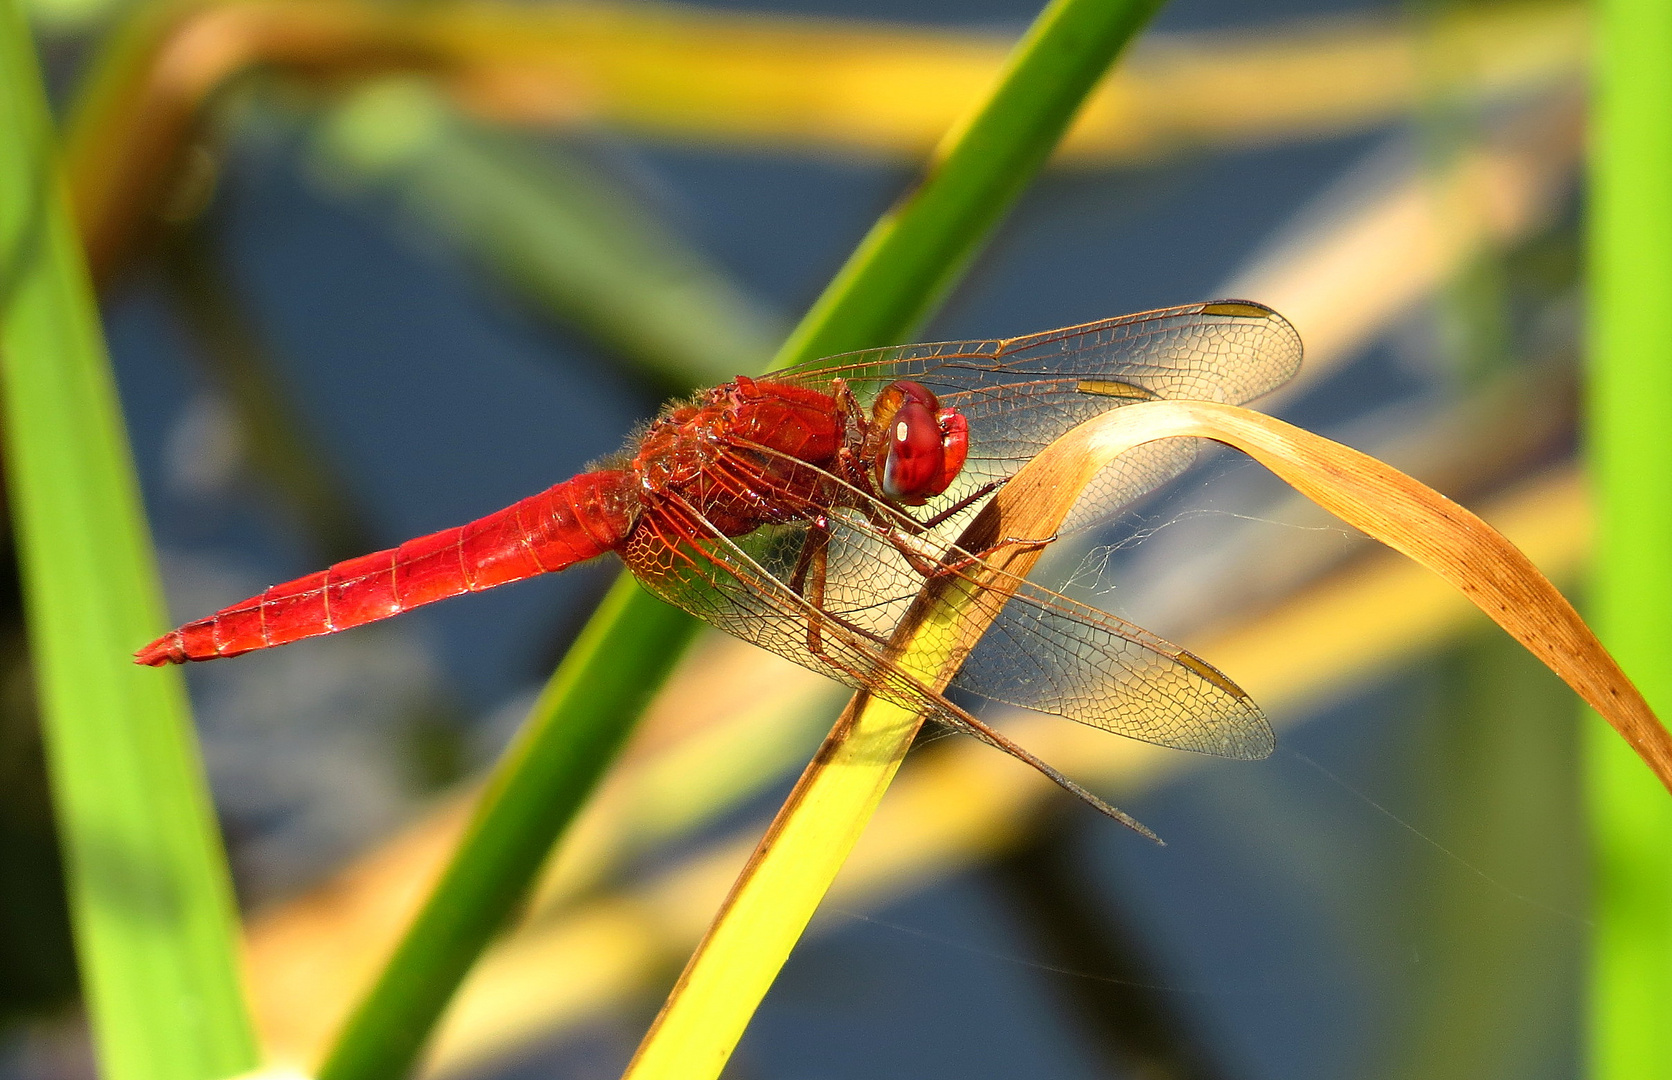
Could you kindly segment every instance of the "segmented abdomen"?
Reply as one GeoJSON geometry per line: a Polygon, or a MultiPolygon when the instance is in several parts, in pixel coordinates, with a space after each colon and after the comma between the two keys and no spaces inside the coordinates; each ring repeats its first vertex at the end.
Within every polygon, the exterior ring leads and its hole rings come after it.
{"type": "Polygon", "coordinates": [[[138,663],[154,666],[223,657],[351,628],[439,600],[566,568],[615,548],[630,532],[637,513],[636,478],[629,472],[603,471],[580,475],[471,523],[407,541],[399,547],[340,562],[325,570],[269,588],[262,593],[172,631],[134,654],[138,663]]]}

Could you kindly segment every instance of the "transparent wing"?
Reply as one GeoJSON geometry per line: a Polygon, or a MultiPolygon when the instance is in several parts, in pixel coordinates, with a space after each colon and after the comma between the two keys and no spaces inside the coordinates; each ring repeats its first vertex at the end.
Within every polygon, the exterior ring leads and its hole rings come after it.
{"type": "Polygon", "coordinates": [[[869,690],[884,698],[961,726],[960,716],[941,697],[898,668],[886,655],[885,640],[807,600],[786,584],[808,534],[804,526],[767,526],[739,540],[717,535],[692,508],[664,503],[646,512],[620,555],[646,590],[715,627],[854,688],[869,690]]]}
{"type": "MultiPolygon", "coordinates": [[[[1196,655],[1120,618],[1024,580],[1009,580],[1015,591],[1008,599],[999,590],[982,590],[976,601],[992,619],[950,685],[991,700],[1056,715],[1140,741],[1229,758],[1258,759],[1270,754],[1276,742],[1263,712],[1233,681],[1196,655]]],[[[891,633],[926,581],[895,545],[903,543],[942,572],[968,574],[973,561],[967,553],[933,538],[888,537],[886,528],[856,510],[830,517],[830,569],[826,583],[825,609],[855,625],[891,633]]]]}
{"type": "MultiPolygon", "coordinates": [[[[717,627],[855,688],[862,688],[960,725],[956,711],[889,660],[885,643],[926,581],[922,568],[929,563],[951,573],[968,572],[968,555],[926,537],[902,537],[857,506],[826,515],[829,563],[818,603],[812,602],[804,552],[815,531],[805,521],[765,527],[736,540],[717,536],[689,507],[660,506],[648,511],[622,555],[648,590],[717,627]],[[914,552],[918,568],[901,551],[902,544],[914,552]]],[[[1057,715],[1142,741],[1226,757],[1259,759],[1270,752],[1274,739],[1262,712],[1234,683],[1199,658],[1127,622],[1023,581],[1007,604],[1001,592],[984,591],[978,600],[998,611],[992,624],[951,684],[990,699],[1057,715]]]]}
{"type": "MultiPolygon", "coordinates": [[[[770,378],[826,389],[840,377],[864,404],[897,378],[919,381],[970,421],[970,457],[957,482],[926,509],[930,513],[951,505],[986,483],[1006,478],[1071,427],[1117,406],[1162,398],[1244,403],[1283,385],[1298,369],[1303,348],[1294,327],[1274,311],[1254,302],[1231,300],[1145,312],[1012,339],[934,343],[878,349],[826,358],[776,373],[770,378]]],[[[1108,466],[1084,494],[1066,528],[1091,524],[1182,472],[1195,457],[1193,440],[1173,439],[1135,449],[1108,466]]]]}
{"type": "MultiPolygon", "coordinates": [[[[1023,581],[960,669],[951,685],[986,698],[1067,718],[1140,741],[1229,758],[1256,760],[1270,755],[1276,742],[1263,712],[1234,682],[1197,656],[1122,619],[1023,581]]],[[[990,603],[1000,602],[996,594],[987,593],[990,603]]]]}

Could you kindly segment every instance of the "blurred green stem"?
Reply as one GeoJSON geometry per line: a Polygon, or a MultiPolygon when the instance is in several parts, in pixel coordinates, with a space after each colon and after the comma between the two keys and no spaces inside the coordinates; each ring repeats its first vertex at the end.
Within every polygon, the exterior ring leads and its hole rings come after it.
{"type": "Polygon", "coordinates": [[[0,363],[3,367],[5,458],[43,730],[65,863],[84,994],[93,1023],[102,1075],[113,1080],[217,1080],[255,1067],[256,1045],[239,986],[232,894],[178,670],[158,671],[133,666],[130,653],[165,626],[158,582],[96,307],[53,158],[54,135],[28,31],[14,0],[0,0],[0,363]]]}
{"type": "MultiPolygon", "coordinates": [[[[1048,156],[1081,104],[1116,56],[1160,5],[1161,0],[1052,0],[1018,45],[993,93],[968,121],[952,131],[917,185],[875,227],[780,351],[773,366],[783,366],[825,354],[897,343],[909,337],[935,309],[1048,156]]],[[[609,761],[607,754],[584,759],[555,750],[553,745],[577,736],[596,746],[619,745],[655,686],[662,684],[678,657],[677,635],[662,631],[670,644],[645,656],[599,647],[567,658],[531,717],[519,749],[499,766],[474,828],[392,961],[346,1027],[321,1071],[321,1080],[384,1080],[409,1068],[458,982],[533,879],[542,853],[553,843],[609,761]],[[565,757],[583,767],[540,784],[521,777],[526,762],[565,757]],[[613,738],[578,730],[571,717],[582,713],[617,725],[613,738]],[[420,987],[407,973],[424,954],[432,984],[420,987]],[[509,804],[525,798],[549,809],[518,809],[509,804]],[[475,906],[470,893],[493,907],[475,906]]],[[[689,622],[623,579],[587,630],[587,640],[631,642],[650,635],[638,628],[689,622]]]]}
{"type": "Polygon", "coordinates": [[[1043,165],[1083,101],[1125,45],[1157,11],[1164,0],[1052,0],[1013,51],[991,97],[963,123],[949,132],[927,165],[923,178],[874,226],[777,355],[772,366],[783,367],[837,353],[902,342],[922,327],[962,276],[991,233],[1043,165]]]}
{"type": "MultiPolygon", "coordinates": [[[[1672,458],[1666,436],[1672,425],[1672,188],[1672,5],[1663,0],[1604,0],[1597,6],[1598,38],[1591,135],[1591,458],[1597,498],[1599,531],[1592,600],[1601,637],[1658,713],[1672,713],[1672,458]]],[[[1672,802],[1626,747],[1590,724],[1590,788],[1597,867],[1595,951],[1592,976],[1589,1075],[1599,1080],[1672,1076],[1672,851],[1672,802]]]]}
{"type": "Polygon", "coordinates": [[[320,1080],[398,1077],[411,1067],[430,1030],[478,954],[522,900],[556,836],[561,834],[631,730],[631,723],[654,694],[660,681],[642,677],[645,670],[663,669],[680,655],[697,626],[685,613],[648,599],[630,577],[616,583],[533,707],[527,723],[491,778],[467,834],[429,899],[320,1072],[320,1080]],[[643,607],[641,617],[628,621],[622,613],[643,607]]]}
{"type": "MultiPolygon", "coordinates": [[[[1415,850],[1401,877],[1407,884],[1397,907],[1418,962],[1409,968],[1401,1019],[1383,1074],[1393,1080],[1512,1080],[1559,1059],[1568,1046],[1561,1018],[1574,1000],[1580,920],[1552,913],[1579,911],[1582,900],[1575,753],[1578,743],[1570,702],[1552,675],[1506,638],[1478,633],[1439,657],[1432,714],[1420,725],[1412,769],[1423,794],[1421,829],[1507,885],[1495,889],[1424,847],[1415,850]]],[[[1463,158],[1484,146],[1487,118],[1479,102],[1456,93],[1460,56],[1445,28],[1467,9],[1466,0],[1406,0],[1422,76],[1417,136],[1429,166],[1430,198],[1444,227],[1462,233],[1487,210],[1478,189],[1460,180],[1463,158]]],[[[1435,313],[1440,355],[1460,393],[1475,393],[1517,363],[1509,297],[1510,275],[1503,250],[1486,242],[1449,276],[1435,313]]],[[[1541,379],[1540,394],[1550,395],[1553,383],[1541,379]]]]}
{"type": "Polygon", "coordinates": [[[582,331],[667,393],[683,393],[761,368],[782,331],[708,259],[688,246],[644,204],[580,154],[556,144],[533,148],[524,140],[474,124],[459,116],[432,87],[415,79],[389,79],[370,84],[330,114],[314,144],[314,172],[334,188],[375,188],[395,195],[404,211],[429,234],[443,237],[481,269],[500,278],[541,316],[582,331]]]}

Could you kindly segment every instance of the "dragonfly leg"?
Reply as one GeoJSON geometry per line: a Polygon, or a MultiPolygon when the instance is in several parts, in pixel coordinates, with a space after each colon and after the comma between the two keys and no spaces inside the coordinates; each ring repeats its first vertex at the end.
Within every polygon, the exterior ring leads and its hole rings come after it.
{"type": "MultiPolygon", "coordinates": [[[[805,600],[815,612],[823,613],[830,532],[827,523],[821,516],[811,524],[799,554],[796,567],[788,584],[791,589],[805,600]]],[[[823,651],[822,632],[818,615],[810,612],[807,623],[807,645],[810,652],[826,663],[834,663],[823,651]]]]}
{"type": "Polygon", "coordinates": [[[1017,546],[1032,550],[1044,548],[1058,539],[1057,534],[1041,539],[1006,537],[976,553],[962,552],[954,561],[942,562],[928,557],[913,549],[905,536],[874,507],[864,506],[863,512],[912,569],[927,579],[961,572],[970,566],[984,561],[993,554],[1007,547],[1017,546]]]}
{"type": "Polygon", "coordinates": [[[950,711],[945,705],[933,714],[936,719],[955,730],[968,734],[1032,767],[1069,793],[1077,797],[1105,815],[1160,845],[1166,845],[1154,832],[1131,816],[1101,799],[1054,768],[1000,732],[963,710],[950,711]]]}
{"type": "Polygon", "coordinates": [[[855,679],[854,686],[865,685],[858,672],[829,654],[824,647],[824,619],[880,647],[886,646],[886,638],[824,609],[825,589],[831,533],[826,519],[819,517],[812,521],[794,570],[787,584],[792,591],[808,604],[806,644],[810,653],[834,669],[845,672],[855,679]]]}
{"type": "Polygon", "coordinates": [[[965,553],[955,561],[942,564],[940,573],[953,573],[962,571],[971,565],[984,562],[997,552],[1008,547],[1017,547],[1027,550],[1040,550],[1052,544],[1059,538],[1058,533],[1042,539],[1033,539],[1014,537],[1007,537],[985,548],[978,553],[965,553]]]}
{"type": "Polygon", "coordinates": [[[931,530],[989,495],[1005,484],[1009,478],[988,482],[951,506],[939,512],[926,520],[916,522],[923,531],[931,530]]]}
{"type": "Polygon", "coordinates": [[[835,378],[833,382],[833,389],[839,410],[845,421],[852,422],[856,427],[863,428],[865,411],[854,394],[847,380],[843,378],[835,378]]]}
{"type": "Polygon", "coordinates": [[[912,569],[926,579],[931,579],[948,571],[947,566],[912,549],[907,540],[894,529],[885,527],[883,531],[886,538],[912,569]]]}
{"type": "Polygon", "coordinates": [[[801,547],[796,564],[787,583],[789,588],[798,596],[805,596],[804,588],[814,555],[815,545],[813,534],[823,532],[825,536],[818,546],[828,545],[828,535],[827,522],[820,516],[810,523],[808,536],[801,547]]]}

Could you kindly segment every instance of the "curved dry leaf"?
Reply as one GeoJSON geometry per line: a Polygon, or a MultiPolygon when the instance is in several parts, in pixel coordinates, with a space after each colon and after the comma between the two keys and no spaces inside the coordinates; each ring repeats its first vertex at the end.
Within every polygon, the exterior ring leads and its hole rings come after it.
{"type": "MultiPolygon", "coordinates": [[[[1445,578],[1566,682],[1614,727],[1670,791],[1672,787],[1672,737],[1574,608],[1525,555],[1497,531],[1462,506],[1373,457],[1252,410],[1203,402],[1159,402],[1134,405],[1081,425],[1052,448],[1071,441],[1085,450],[1079,469],[1152,439],[1179,436],[1206,437],[1244,451],[1329,512],[1445,578]]],[[[1071,455],[1052,455],[1059,462],[1071,455]]]]}

